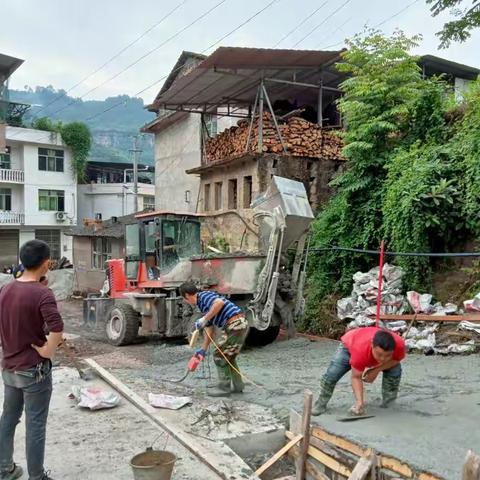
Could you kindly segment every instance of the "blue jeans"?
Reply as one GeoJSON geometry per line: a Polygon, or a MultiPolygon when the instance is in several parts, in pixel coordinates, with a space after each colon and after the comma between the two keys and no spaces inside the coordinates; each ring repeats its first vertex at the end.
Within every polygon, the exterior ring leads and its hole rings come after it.
{"type": "MultiPolygon", "coordinates": [[[[351,370],[350,359],[350,354],[346,347],[342,344],[340,344],[332,359],[330,364],[322,380],[334,387],[338,382],[347,372],[351,370]]],[[[388,377],[401,378],[402,370],[400,363],[394,367],[388,370],[382,372],[384,377],[388,377]]]]}
{"type": "Polygon", "coordinates": [[[46,428],[52,389],[51,362],[46,360],[41,366],[19,372],[3,371],[2,376],[4,384],[4,399],[3,410],[0,422],[0,472],[9,472],[13,466],[14,440],[16,427],[20,421],[24,408],[26,417],[26,454],[29,480],[41,480],[44,476],[44,463],[46,432],[46,428]]]}

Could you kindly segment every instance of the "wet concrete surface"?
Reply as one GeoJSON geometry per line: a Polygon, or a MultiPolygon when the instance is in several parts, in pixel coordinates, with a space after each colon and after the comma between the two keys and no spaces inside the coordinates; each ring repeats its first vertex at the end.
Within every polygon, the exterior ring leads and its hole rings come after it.
{"type": "MultiPolygon", "coordinates": [[[[404,372],[399,399],[394,407],[386,410],[377,407],[380,402],[381,380],[367,387],[367,413],[374,414],[376,418],[350,423],[340,423],[336,419],[344,415],[353,402],[348,374],[338,385],[327,414],[313,419],[316,423],[333,432],[344,435],[365,445],[441,475],[448,479],[460,478],[463,461],[468,448],[480,452],[480,431],[477,427],[480,411],[480,364],[478,355],[441,357],[435,356],[409,355],[404,363],[404,372]]],[[[239,358],[239,364],[244,374],[259,386],[248,385],[240,401],[265,407],[280,421],[286,421],[290,407],[301,410],[303,390],[310,387],[317,394],[320,379],[337,345],[334,341],[315,342],[298,338],[294,340],[277,342],[264,348],[245,350],[239,358]]],[[[118,349],[91,341],[86,342],[93,353],[105,354],[100,362],[134,390],[143,395],[156,389],[173,393],[187,393],[203,399],[207,381],[216,379],[212,359],[207,359],[201,368],[180,385],[171,384],[164,379],[180,377],[192,352],[186,345],[154,339],[145,343],[118,349]]],[[[67,331],[78,331],[78,314],[66,314],[67,331]]]]}

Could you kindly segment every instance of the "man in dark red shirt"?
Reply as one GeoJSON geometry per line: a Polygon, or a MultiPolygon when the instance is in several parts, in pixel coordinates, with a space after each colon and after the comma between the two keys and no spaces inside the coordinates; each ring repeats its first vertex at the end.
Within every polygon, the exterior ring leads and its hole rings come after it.
{"type": "Polygon", "coordinates": [[[24,409],[26,416],[26,452],[29,480],[52,480],[44,469],[46,426],[52,389],[51,360],[63,336],[63,323],[52,291],[39,281],[47,274],[50,255],[50,249],[46,243],[38,240],[32,240],[24,244],[20,250],[20,257],[25,269],[22,276],[0,289],[0,338],[3,352],[2,375],[4,386],[4,401],[2,415],[0,421],[0,480],[14,480],[20,478],[23,473],[22,468],[16,465],[13,460],[15,431],[24,409]],[[49,333],[45,336],[45,325],[49,333]]]}
{"type": "Polygon", "coordinates": [[[341,338],[341,343],[321,381],[321,392],[312,410],[312,415],[319,415],[325,412],[328,403],[338,382],[348,371],[352,369],[352,387],[356,402],[349,412],[355,415],[361,415],[365,414],[363,382],[373,383],[380,372],[383,372],[382,385],[382,406],[386,407],[397,398],[402,372],[400,363],[405,357],[405,344],[403,339],[396,334],[376,327],[368,327],[351,330],[341,338]]]}

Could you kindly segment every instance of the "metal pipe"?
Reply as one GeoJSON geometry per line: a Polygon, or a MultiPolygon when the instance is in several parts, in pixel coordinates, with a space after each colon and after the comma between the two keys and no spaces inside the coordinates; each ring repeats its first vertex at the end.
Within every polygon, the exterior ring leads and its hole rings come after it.
{"type": "Polygon", "coordinates": [[[273,109],[266,89],[264,85],[265,84],[262,84],[263,92],[264,93],[267,104],[272,115],[273,121],[279,138],[282,145],[283,150],[286,155],[287,152],[287,148],[283,140],[275,114],[273,109]]]}
{"type": "Polygon", "coordinates": [[[251,116],[251,120],[250,122],[249,129],[247,137],[247,141],[245,151],[246,154],[248,151],[250,146],[251,136],[253,128],[254,119],[258,101],[259,99],[259,90],[258,88],[257,93],[255,99],[253,110],[253,112],[251,116]]]}
{"type": "Polygon", "coordinates": [[[319,88],[318,97],[318,108],[317,117],[318,125],[323,128],[323,81],[319,88]]]}
{"type": "Polygon", "coordinates": [[[259,90],[259,119],[258,134],[258,138],[257,153],[263,153],[263,124],[264,102],[264,97],[263,78],[260,83],[259,90]]]}

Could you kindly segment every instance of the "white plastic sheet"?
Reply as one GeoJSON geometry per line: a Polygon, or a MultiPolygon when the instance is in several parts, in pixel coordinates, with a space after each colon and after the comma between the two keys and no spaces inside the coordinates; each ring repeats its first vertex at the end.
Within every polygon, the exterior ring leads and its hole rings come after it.
{"type": "Polygon", "coordinates": [[[149,397],[148,395],[150,405],[157,408],[162,408],[174,410],[177,410],[187,405],[192,403],[192,397],[181,397],[173,396],[162,394],[157,394],[149,393],[149,397]]]}
{"type": "Polygon", "coordinates": [[[107,409],[115,407],[120,403],[120,398],[116,393],[92,387],[84,388],[73,386],[71,397],[76,399],[80,408],[87,408],[94,411],[96,410],[107,409]]]}

